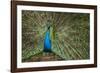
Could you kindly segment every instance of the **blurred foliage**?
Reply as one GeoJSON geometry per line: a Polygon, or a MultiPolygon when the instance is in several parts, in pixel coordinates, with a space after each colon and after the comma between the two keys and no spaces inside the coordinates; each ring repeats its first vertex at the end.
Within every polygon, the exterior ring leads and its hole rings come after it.
{"type": "Polygon", "coordinates": [[[51,39],[55,40],[51,43],[53,44],[52,48],[53,56],[55,56],[57,57],[53,59],[56,60],[58,60],[58,58],[62,58],[59,60],[74,60],[89,59],[89,42],[90,42],[89,39],[90,28],[89,18],[89,14],[87,13],[75,13],[59,12],[53,12],[39,11],[35,11],[23,10],[22,13],[22,61],[24,61],[26,62],[30,59],[34,57],[44,57],[45,54],[43,53],[44,37],[45,33],[47,29],[47,21],[50,20],[52,25],[53,30],[53,38],[51,39]],[[38,55],[40,53],[43,55],[38,55]]]}

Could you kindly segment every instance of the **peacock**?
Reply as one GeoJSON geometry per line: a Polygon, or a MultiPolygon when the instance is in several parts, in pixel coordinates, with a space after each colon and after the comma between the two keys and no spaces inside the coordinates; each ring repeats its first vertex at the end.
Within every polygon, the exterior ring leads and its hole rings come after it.
{"type": "Polygon", "coordinates": [[[52,42],[51,38],[50,37],[50,25],[47,29],[44,41],[44,52],[51,52],[52,42]]]}
{"type": "MultiPolygon", "coordinates": [[[[28,59],[33,57],[33,58],[37,57],[42,56],[43,53],[46,57],[47,54],[44,53],[48,53],[48,55],[52,54],[55,56],[53,59],[58,60],[58,57],[61,60],[74,60],[89,59],[89,32],[90,28],[89,27],[89,14],[87,13],[75,13],[59,12],[55,12],[39,11],[35,11],[23,10],[22,13],[22,60],[27,61],[28,59]]],[[[42,60],[40,59],[39,59],[40,61],[42,60]]],[[[49,58],[48,62],[50,60],[49,58]]]]}

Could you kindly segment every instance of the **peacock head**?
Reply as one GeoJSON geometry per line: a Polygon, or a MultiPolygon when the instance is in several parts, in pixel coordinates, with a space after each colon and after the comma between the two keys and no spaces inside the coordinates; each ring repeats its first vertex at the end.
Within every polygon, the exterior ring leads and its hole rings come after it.
{"type": "Polygon", "coordinates": [[[52,25],[50,24],[52,24],[50,20],[47,20],[47,29],[50,30],[50,28],[52,25]]]}

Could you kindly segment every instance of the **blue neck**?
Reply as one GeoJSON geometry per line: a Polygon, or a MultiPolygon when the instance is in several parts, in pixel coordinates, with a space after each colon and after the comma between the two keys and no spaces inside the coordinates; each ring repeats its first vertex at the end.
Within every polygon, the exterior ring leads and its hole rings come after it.
{"type": "Polygon", "coordinates": [[[45,36],[44,41],[44,52],[51,52],[51,48],[52,44],[51,43],[50,32],[50,28],[48,28],[48,29],[45,36]]]}

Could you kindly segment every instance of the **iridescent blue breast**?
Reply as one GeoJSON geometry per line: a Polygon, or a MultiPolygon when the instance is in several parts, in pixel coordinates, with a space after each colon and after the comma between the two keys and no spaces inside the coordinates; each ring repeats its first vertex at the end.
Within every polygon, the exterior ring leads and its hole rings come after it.
{"type": "Polygon", "coordinates": [[[50,33],[51,32],[47,31],[44,39],[44,52],[51,52],[51,46],[52,46],[50,37],[50,33]]]}

